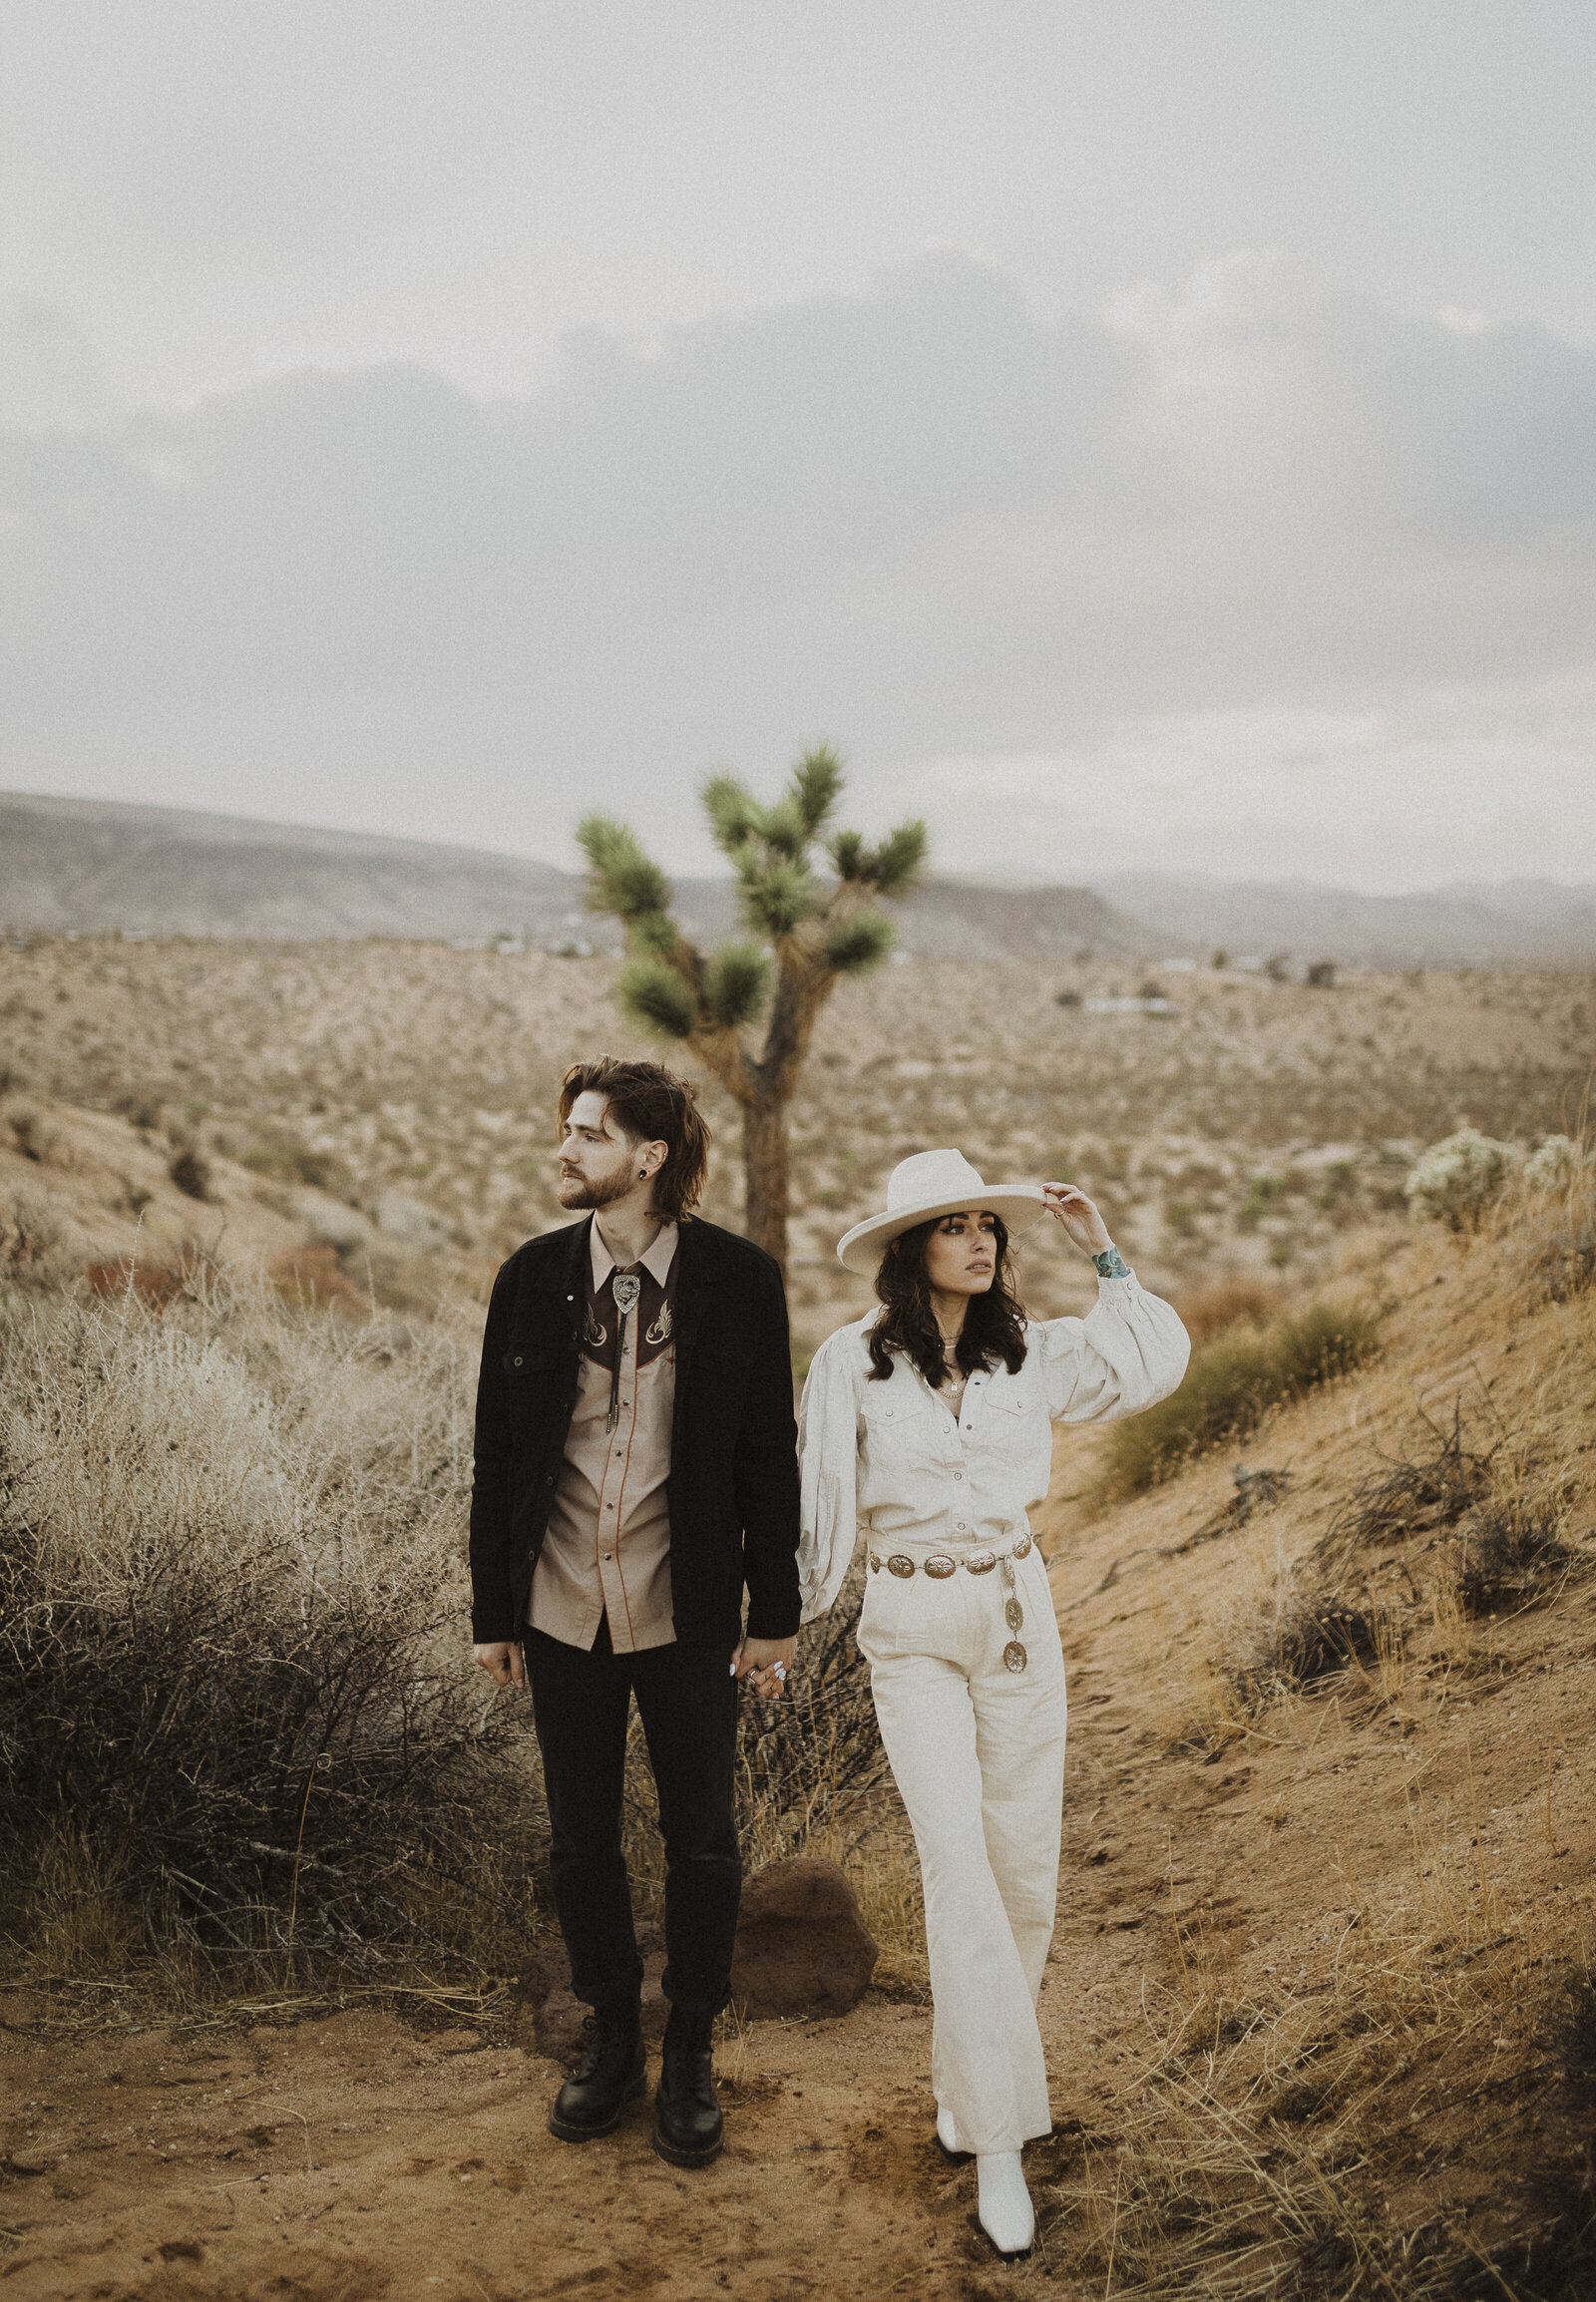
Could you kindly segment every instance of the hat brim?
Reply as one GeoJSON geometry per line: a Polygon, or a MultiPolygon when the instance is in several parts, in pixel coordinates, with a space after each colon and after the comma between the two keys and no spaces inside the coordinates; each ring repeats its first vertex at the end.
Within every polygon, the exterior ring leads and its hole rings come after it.
{"type": "Polygon", "coordinates": [[[838,1243],[837,1254],[844,1267],[861,1276],[874,1277],[884,1250],[891,1241],[922,1223],[976,1208],[998,1216],[1011,1234],[1029,1228],[1048,1211],[1041,1185],[1018,1183],[985,1187],[976,1198],[968,1192],[957,1197],[933,1199],[870,1218],[851,1228],[838,1243]]]}

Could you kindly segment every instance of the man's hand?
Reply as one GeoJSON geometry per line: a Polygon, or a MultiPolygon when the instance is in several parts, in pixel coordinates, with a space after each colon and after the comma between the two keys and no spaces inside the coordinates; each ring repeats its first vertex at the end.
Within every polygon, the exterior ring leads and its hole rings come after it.
{"type": "Polygon", "coordinates": [[[785,1675],[792,1670],[797,1640],[795,1635],[782,1640],[744,1638],[732,1656],[732,1674],[740,1680],[749,1678],[755,1692],[765,1699],[779,1699],[785,1690],[785,1675]],[[779,1675],[776,1669],[778,1664],[783,1668],[779,1675]]]}
{"type": "Polygon", "coordinates": [[[526,1681],[523,1654],[519,1644],[508,1642],[492,1642],[473,1645],[473,1662],[488,1672],[497,1688],[524,1689],[526,1681]]]}

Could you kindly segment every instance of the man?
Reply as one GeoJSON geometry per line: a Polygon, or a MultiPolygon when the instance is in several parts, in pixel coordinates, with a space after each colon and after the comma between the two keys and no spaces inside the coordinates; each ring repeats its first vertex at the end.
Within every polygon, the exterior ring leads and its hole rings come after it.
{"type": "Polygon", "coordinates": [[[619,1830],[628,1709],[635,1694],[654,1774],[666,1854],[664,1991],[670,2000],[652,2145],[672,2165],[703,2166],[720,2152],[724,2130],[711,2071],[711,2023],[726,2002],[742,1875],[732,1806],[739,1681],[781,1695],[799,1621],[799,1490],[786,1308],[779,1268],[752,1244],[692,1216],[706,1173],[709,1133],[691,1087],[656,1064],[603,1057],[572,1067],[562,1084],[559,1199],[588,1219],[523,1245],[498,1273],[488,1315],[478,1397],[471,1530],[474,1657],[499,1687],[531,1685],[550,1812],[552,1885],[577,1996],[591,2005],[589,2049],[550,2111],[550,2131],[574,2143],[610,2132],[645,2081],[638,1956],[619,1830]]]}

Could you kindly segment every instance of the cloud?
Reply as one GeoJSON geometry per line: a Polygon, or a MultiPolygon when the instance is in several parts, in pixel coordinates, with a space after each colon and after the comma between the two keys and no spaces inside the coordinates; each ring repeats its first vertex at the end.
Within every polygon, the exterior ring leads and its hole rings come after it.
{"type": "Polygon", "coordinates": [[[102,363],[86,331],[62,308],[40,297],[16,296],[0,300],[0,434],[104,428],[123,412],[102,363]]]}
{"type": "Polygon", "coordinates": [[[0,635],[11,703],[0,773],[20,783],[259,808],[560,854],[583,801],[624,805],[683,863],[700,855],[687,804],[695,777],[720,757],[767,775],[812,733],[836,735],[883,798],[929,760],[1088,759],[1115,788],[1140,789],[1145,741],[1164,745],[1182,790],[1222,795],[1191,772],[1192,730],[1245,730],[1256,797],[1331,788],[1343,760],[1296,773],[1291,729],[1380,725],[1397,781],[1381,791],[1380,834],[1337,846],[1349,872],[1430,838],[1433,790],[1392,729],[1454,690],[1454,737],[1518,783],[1514,840],[1561,791],[1559,759],[1590,756],[1592,718],[1580,706],[1555,755],[1502,731],[1503,696],[1533,697],[1590,664],[1596,591],[1596,356],[1537,329],[1412,320],[1334,287],[1280,254],[1242,253],[1116,297],[1101,319],[1042,318],[1000,270],[946,248],[881,274],[867,291],[699,322],[644,345],[595,330],[570,341],[559,375],[528,401],[480,401],[420,367],[297,373],[176,413],[122,415],[71,390],[22,389],[0,443],[0,635]]]}
{"type": "Polygon", "coordinates": [[[1054,753],[935,759],[891,780],[878,796],[888,807],[924,813],[948,869],[1093,881],[1128,871],[1261,881],[1306,880],[1392,894],[1450,881],[1487,882],[1510,876],[1579,879],[1596,849],[1596,778],[1591,771],[1596,679],[1576,695],[1529,687],[1491,697],[1494,712],[1457,696],[1435,707],[1356,712],[1259,709],[1127,718],[1054,753]]]}

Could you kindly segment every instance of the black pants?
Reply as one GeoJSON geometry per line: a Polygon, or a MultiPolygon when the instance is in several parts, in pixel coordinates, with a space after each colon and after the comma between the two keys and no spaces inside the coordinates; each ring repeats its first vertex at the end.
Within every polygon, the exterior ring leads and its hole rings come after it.
{"type": "Polygon", "coordinates": [[[617,1656],[603,1622],[593,1650],[579,1649],[529,1627],[524,1646],[551,1820],[551,1869],[554,1896],[578,1998],[596,2007],[636,1992],[642,1975],[619,1831],[629,1703],[635,1693],[655,1781],[666,1856],[664,1993],[684,2012],[712,2016],[727,2003],[742,1870],[732,1809],[738,1690],[729,1670],[733,1639],[710,1647],[670,1645],[617,1656]]]}

